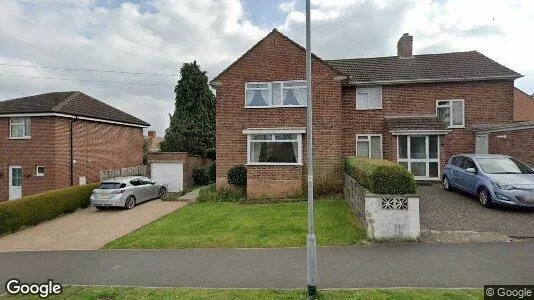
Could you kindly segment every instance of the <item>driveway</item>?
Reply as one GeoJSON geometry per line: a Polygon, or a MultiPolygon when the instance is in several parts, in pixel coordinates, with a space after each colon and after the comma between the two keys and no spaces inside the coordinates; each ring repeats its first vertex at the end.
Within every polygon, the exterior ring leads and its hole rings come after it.
{"type": "Polygon", "coordinates": [[[475,197],[459,192],[447,192],[443,190],[440,184],[435,184],[428,186],[419,186],[421,223],[422,229],[442,231],[462,231],[495,232],[504,234],[510,237],[525,238],[534,238],[534,210],[516,209],[512,208],[498,207],[490,209],[482,207],[475,197]]]}
{"type": "Polygon", "coordinates": [[[138,205],[131,210],[113,209],[100,211],[92,207],[72,213],[7,236],[0,238],[0,252],[7,251],[34,251],[57,250],[88,250],[97,249],[109,242],[159,218],[187,204],[183,201],[163,201],[156,199],[138,205]]]}

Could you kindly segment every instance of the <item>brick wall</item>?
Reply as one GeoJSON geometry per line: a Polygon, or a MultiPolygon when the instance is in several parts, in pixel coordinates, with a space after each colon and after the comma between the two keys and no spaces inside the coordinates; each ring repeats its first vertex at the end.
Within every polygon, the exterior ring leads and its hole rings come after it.
{"type": "Polygon", "coordinates": [[[376,110],[355,110],[356,87],[343,87],[343,103],[344,109],[343,120],[344,142],[343,155],[354,155],[356,151],[356,134],[382,134],[383,142],[383,158],[393,161],[397,161],[397,142],[396,137],[391,135],[385,126],[384,117],[389,116],[424,115],[436,115],[436,100],[465,99],[465,129],[452,129],[451,133],[440,138],[441,146],[441,171],[445,162],[451,155],[459,153],[474,153],[474,134],[468,127],[474,124],[490,124],[511,123],[513,116],[513,81],[487,81],[480,82],[409,84],[383,86],[383,96],[382,109],[376,110]]]}
{"type": "Polygon", "coordinates": [[[489,153],[509,155],[517,158],[530,166],[534,167],[534,152],[530,148],[526,148],[522,145],[534,145],[534,128],[529,128],[531,129],[516,130],[500,132],[494,132],[489,134],[489,139],[488,143],[489,149],[489,153]]]}
{"type": "MultiPolygon", "coordinates": [[[[22,192],[23,196],[63,187],[70,186],[70,119],[54,117],[32,117],[31,122],[32,139],[24,140],[15,140],[9,139],[9,118],[0,118],[0,179],[0,201],[9,199],[9,165],[21,165],[23,170],[22,192]],[[35,176],[35,169],[37,165],[45,167],[45,177],[35,176]]],[[[74,124],[74,147],[76,163],[74,169],[74,183],[77,184],[79,176],[86,176],[88,182],[99,182],[99,171],[103,170],[134,166],[141,164],[142,160],[142,129],[124,126],[76,120],[74,124]]]]}
{"type": "MultiPolygon", "coordinates": [[[[245,128],[306,127],[306,108],[269,108],[245,109],[245,82],[305,80],[305,51],[294,43],[278,33],[273,32],[219,77],[221,84],[217,89],[217,161],[217,187],[224,187],[227,183],[227,172],[233,166],[247,163],[247,137],[242,132],[245,128]]],[[[313,80],[314,134],[315,177],[319,186],[332,187],[341,192],[342,180],[341,174],[342,146],[342,132],[338,129],[342,116],[341,85],[333,79],[338,73],[319,60],[315,58],[312,63],[313,80]]],[[[288,193],[302,192],[306,167],[305,161],[306,149],[306,138],[303,134],[303,166],[292,166],[288,167],[274,166],[249,167],[247,189],[249,196],[253,197],[266,193],[272,196],[282,196],[288,193]]]]}
{"type": "Polygon", "coordinates": [[[516,88],[514,90],[514,121],[527,121],[534,120],[534,98],[516,88]]]}

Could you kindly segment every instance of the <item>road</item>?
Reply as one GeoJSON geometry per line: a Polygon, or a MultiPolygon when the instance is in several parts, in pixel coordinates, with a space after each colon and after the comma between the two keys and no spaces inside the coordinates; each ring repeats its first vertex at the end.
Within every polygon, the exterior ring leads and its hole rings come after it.
{"type": "MultiPolygon", "coordinates": [[[[118,250],[11,252],[0,253],[0,278],[2,293],[6,280],[14,277],[26,282],[45,282],[48,278],[64,284],[183,287],[234,288],[304,288],[306,281],[306,248],[285,249],[201,249],[179,250],[118,250]]],[[[424,245],[419,244],[379,245],[360,247],[323,247],[318,249],[319,288],[398,287],[467,287],[480,288],[485,284],[532,284],[534,276],[534,242],[424,245]]]]}

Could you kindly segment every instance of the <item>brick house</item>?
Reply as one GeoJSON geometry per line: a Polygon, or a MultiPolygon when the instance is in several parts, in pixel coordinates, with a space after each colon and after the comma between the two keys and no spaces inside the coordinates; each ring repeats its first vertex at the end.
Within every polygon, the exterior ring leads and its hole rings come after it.
{"type": "Polygon", "coordinates": [[[0,202],[49,190],[61,188],[87,182],[99,182],[100,171],[141,165],[143,156],[143,129],[150,124],[80,92],[74,91],[50,93],[15,99],[0,102],[0,202]]]}
{"type": "MultiPolygon", "coordinates": [[[[312,60],[315,183],[317,192],[340,191],[342,186],[342,160],[349,155],[384,158],[404,165],[419,180],[439,180],[444,164],[452,154],[475,151],[475,136],[471,124],[505,124],[513,121],[514,80],[522,76],[475,51],[437,54],[412,55],[413,38],[406,33],[398,40],[397,56],[368,58],[325,60],[313,55],[312,60]]],[[[264,194],[279,196],[304,192],[306,184],[306,110],[305,49],[275,29],[209,83],[216,89],[217,188],[227,185],[227,172],[233,165],[246,164],[248,173],[247,192],[249,197],[258,197],[264,194]]]]}
{"type": "Polygon", "coordinates": [[[514,121],[534,121],[534,97],[530,96],[524,92],[517,88],[514,88],[514,121]]]}

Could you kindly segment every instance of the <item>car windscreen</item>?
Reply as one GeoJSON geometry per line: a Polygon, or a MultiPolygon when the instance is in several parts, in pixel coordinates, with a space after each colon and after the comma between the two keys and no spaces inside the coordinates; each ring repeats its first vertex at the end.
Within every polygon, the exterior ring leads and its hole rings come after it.
{"type": "Polygon", "coordinates": [[[516,159],[512,158],[504,158],[479,158],[477,159],[482,169],[485,173],[492,174],[521,174],[534,173],[532,169],[520,161],[516,159]]]}
{"type": "Polygon", "coordinates": [[[124,183],[108,182],[104,182],[100,184],[97,189],[115,189],[124,188],[126,185],[124,183]]]}

